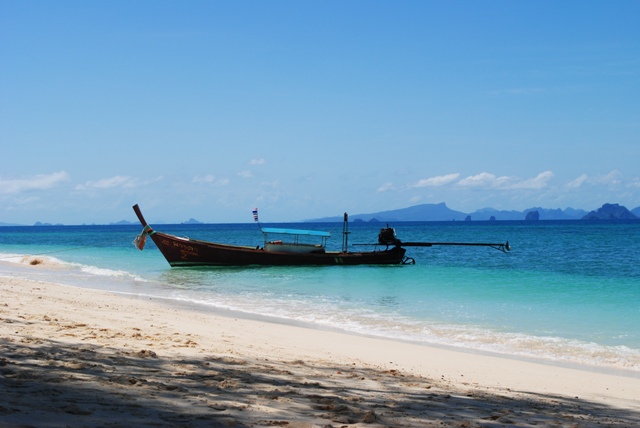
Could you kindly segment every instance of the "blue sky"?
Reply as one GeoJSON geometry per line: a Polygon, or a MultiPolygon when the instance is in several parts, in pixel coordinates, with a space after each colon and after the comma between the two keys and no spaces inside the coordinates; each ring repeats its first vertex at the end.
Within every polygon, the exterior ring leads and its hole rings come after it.
{"type": "Polygon", "coordinates": [[[292,221],[351,213],[366,213],[445,201],[450,208],[468,213],[484,207],[521,210],[532,207],[596,209],[608,201],[634,208],[640,204],[640,1],[487,2],[457,1],[157,1],[64,2],[0,0],[0,222],[30,224],[39,221],[74,224],[136,220],[130,207],[138,202],[151,222],[181,222],[193,217],[206,222],[251,222],[251,208],[259,207],[262,221],[292,221]]]}

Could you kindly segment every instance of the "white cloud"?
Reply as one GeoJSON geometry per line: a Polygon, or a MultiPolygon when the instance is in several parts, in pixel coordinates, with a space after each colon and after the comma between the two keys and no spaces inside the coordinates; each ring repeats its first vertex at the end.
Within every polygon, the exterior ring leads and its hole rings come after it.
{"type": "Polygon", "coordinates": [[[260,159],[254,159],[250,160],[249,165],[262,165],[266,164],[266,160],[262,158],[258,158],[260,159]]]}
{"type": "Polygon", "coordinates": [[[589,177],[587,174],[582,174],[574,180],[568,183],[566,187],[573,188],[577,188],[581,187],[584,183],[588,181],[589,177]]]}
{"type": "Polygon", "coordinates": [[[438,187],[446,185],[451,183],[458,179],[460,175],[459,173],[454,173],[452,174],[432,177],[430,178],[422,179],[415,183],[409,186],[410,187],[418,188],[425,187],[438,187]]]}
{"type": "Polygon", "coordinates": [[[465,187],[490,187],[488,188],[500,187],[512,180],[511,178],[506,176],[498,177],[493,174],[484,172],[474,176],[470,176],[456,183],[460,186],[465,187]]]}
{"type": "Polygon", "coordinates": [[[532,178],[526,179],[522,179],[518,177],[501,176],[499,177],[493,174],[485,172],[460,180],[457,184],[462,187],[488,188],[512,190],[521,189],[541,189],[547,186],[548,182],[555,175],[550,171],[545,171],[532,178]]]}
{"type": "Polygon", "coordinates": [[[377,192],[384,192],[392,190],[396,187],[394,185],[392,182],[388,182],[383,184],[377,189],[377,192]]]}
{"type": "Polygon", "coordinates": [[[517,180],[514,184],[510,185],[512,189],[541,189],[546,187],[549,181],[553,178],[554,174],[550,171],[545,171],[530,179],[521,180],[517,180]]]}
{"type": "MultiPolygon", "coordinates": [[[[623,179],[621,178],[621,174],[618,170],[614,170],[605,175],[593,176],[588,176],[587,174],[583,174],[574,180],[568,183],[566,187],[572,188],[576,188],[580,187],[585,184],[598,186],[613,186],[618,185],[623,183],[623,179]]],[[[629,184],[633,186],[633,180],[629,180],[629,184]]]]}
{"type": "Polygon", "coordinates": [[[614,170],[609,173],[605,175],[597,176],[592,179],[595,184],[606,185],[616,185],[621,183],[620,176],[621,176],[620,171],[614,170]]]}
{"type": "Polygon", "coordinates": [[[138,180],[128,176],[122,176],[118,175],[113,177],[103,179],[95,181],[88,181],[83,184],[76,186],[76,190],[104,189],[121,188],[133,188],[138,186],[139,184],[138,180]]]}
{"type": "Polygon", "coordinates": [[[244,178],[253,178],[253,173],[249,170],[244,170],[237,173],[238,176],[244,178]]]}
{"type": "Polygon", "coordinates": [[[6,179],[0,178],[0,193],[6,194],[17,193],[32,190],[45,190],[53,187],[69,179],[69,175],[64,171],[61,171],[50,174],[41,174],[26,178],[16,179],[6,179]]]}

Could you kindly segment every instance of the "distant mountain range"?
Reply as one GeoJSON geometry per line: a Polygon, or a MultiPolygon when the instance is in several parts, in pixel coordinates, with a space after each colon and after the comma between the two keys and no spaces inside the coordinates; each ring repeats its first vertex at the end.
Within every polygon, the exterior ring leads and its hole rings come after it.
{"type": "MultiPolygon", "coordinates": [[[[466,213],[449,209],[444,202],[436,204],[425,204],[417,205],[406,208],[366,214],[357,214],[348,216],[353,221],[373,221],[388,222],[411,221],[464,221],[519,220],[570,220],[593,219],[631,219],[640,217],[640,206],[630,211],[617,204],[605,204],[597,211],[588,212],[584,210],[571,208],[561,209],[549,209],[537,207],[527,209],[523,211],[514,211],[498,210],[491,208],[484,208],[471,213],[466,213]]],[[[343,220],[341,216],[305,220],[309,222],[339,222],[343,220]]]]}
{"type": "MultiPolygon", "coordinates": [[[[635,219],[640,218],[640,206],[630,210],[618,204],[604,204],[600,209],[589,212],[581,209],[568,208],[564,209],[551,209],[536,207],[520,211],[497,210],[492,208],[483,208],[470,213],[466,213],[449,209],[444,202],[436,204],[422,204],[400,209],[384,211],[367,214],[357,214],[348,216],[351,221],[386,222],[415,221],[464,221],[545,220],[591,220],[614,219],[635,219]]],[[[304,222],[339,222],[343,221],[343,216],[335,216],[304,220],[304,222]]],[[[109,225],[126,225],[139,223],[123,220],[109,225]]],[[[180,224],[203,224],[197,220],[192,218],[180,224]]],[[[18,224],[4,223],[0,222],[0,226],[23,226],[18,224]]],[[[52,226],[52,224],[38,222],[33,226],[52,226]]]]}

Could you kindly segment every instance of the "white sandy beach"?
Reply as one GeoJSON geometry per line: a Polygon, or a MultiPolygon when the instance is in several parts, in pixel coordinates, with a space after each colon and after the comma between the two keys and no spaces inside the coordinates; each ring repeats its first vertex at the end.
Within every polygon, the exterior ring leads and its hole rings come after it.
{"type": "Polygon", "coordinates": [[[303,327],[231,317],[158,301],[54,284],[0,277],[0,426],[94,426],[293,427],[566,426],[640,426],[640,379],[637,375],[613,374],[578,368],[570,368],[345,334],[303,327]]]}

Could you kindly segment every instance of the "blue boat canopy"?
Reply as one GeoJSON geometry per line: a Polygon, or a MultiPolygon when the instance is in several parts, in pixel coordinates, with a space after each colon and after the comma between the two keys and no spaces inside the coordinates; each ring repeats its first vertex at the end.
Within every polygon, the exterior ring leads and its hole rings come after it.
{"type": "Polygon", "coordinates": [[[310,230],[293,229],[283,228],[261,228],[263,233],[273,233],[293,235],[321,236],[327,238],[331,236],[330,232],[310,230]]]}

